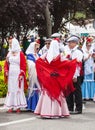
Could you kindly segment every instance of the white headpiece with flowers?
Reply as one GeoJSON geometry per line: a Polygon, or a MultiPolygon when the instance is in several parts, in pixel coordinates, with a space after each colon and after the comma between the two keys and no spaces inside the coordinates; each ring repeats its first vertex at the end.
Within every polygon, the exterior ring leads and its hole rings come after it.
{"type": "Polygon", "coordinates": [[[86,53],[87,52],[92,53],[93,47],[91,42],[89,42],[91,45],[91,46],[89,50],[87,50],[87,41],[88,43],[87,39],[85,39],[85,40],[82,47],[83,52],[86,53]]]}

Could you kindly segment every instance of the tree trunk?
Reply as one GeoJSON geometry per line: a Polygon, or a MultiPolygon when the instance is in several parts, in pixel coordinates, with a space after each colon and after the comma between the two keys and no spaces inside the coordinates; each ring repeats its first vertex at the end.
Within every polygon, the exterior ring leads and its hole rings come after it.
{"type": "Polygon", "coordinates": [[[50,13],[48,5],[48,2],[45,9],[45,13],[46,23],[46,31],[47,37],[50,37],[52,33],[52,25],[51,20],[50,13]]]}

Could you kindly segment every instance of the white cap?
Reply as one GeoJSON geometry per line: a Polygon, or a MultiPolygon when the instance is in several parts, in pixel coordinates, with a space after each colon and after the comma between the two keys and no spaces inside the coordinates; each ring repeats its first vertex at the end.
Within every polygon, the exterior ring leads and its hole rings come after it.
{"type": "Polygon", "coordinates": [[[50,36],[53,38],[59,37],[58,38],[62,35],[59,33],[55,33],[50,36]]]}
{"type": "Polygon", "coordinates": [[[77,43],[79,42],[79,38],[76,36],[71,36],[71,37],[67,39],[67,42],[73,41],[77,43]]]}
{"type": "Polygon", "coordinates": [[[49,38],[45,40],[45,44],[47,42],[51,42],[52,40],[53,39],[49,38]]]}

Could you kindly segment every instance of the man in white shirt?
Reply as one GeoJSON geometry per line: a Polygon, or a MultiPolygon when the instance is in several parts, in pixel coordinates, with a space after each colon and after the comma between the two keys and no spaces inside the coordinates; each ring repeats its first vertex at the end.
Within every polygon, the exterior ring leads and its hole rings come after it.
{"type": "Polygon", "coordinates": [[[45,46],[44,44],[43,48],[40,49],[39,54],[41,55],[45,54],[48,50],[52,39],[49,38],[45,40],[45,46]]]}
{"type": "Polygon", "coordinates": [[[66,48],[69,48],[66,50],[65,48],[65,53],[68,53],[66,54],[70,56],[68,58],[72,60],[73,59],[77,59],[78,63],[78,65],[77,65],[75,73],[73,77],[73,82],[75,89],[75,91],[68,96],[67,99],[68,108],[69,108],[71,114],[73,113],[77,114],[81,114],[82,112],[82,98],[81,85],[81,81],[80,74],[82,66],[83,52],[78,48],[78,44],[80,39],[76,36],[71,36],[67,41],[68,44],[66,48]],[[76,105],[75,107],[75,111],[74,108],[74,104],[76,105]]]}

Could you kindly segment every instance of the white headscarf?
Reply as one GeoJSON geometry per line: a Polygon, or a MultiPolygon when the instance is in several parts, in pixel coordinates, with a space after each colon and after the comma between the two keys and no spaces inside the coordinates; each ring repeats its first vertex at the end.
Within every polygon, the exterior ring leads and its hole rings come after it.
{"type": "Polygon", "coordinates": [[[29,46],[26,51],[27,56],[29,54],[34,54],[35,53],[34,50],[36,42],[31,42],[29,46]]]}
{"type": "MultiPolygon", "coordinates": [[[[86,41],[87,43],[86,39],[83,44],[82,49],[84,53],[88,52],[86,45],[87,44],[86,41]]],[[[93,48],[92,43],[89,51],[89,53],[92,53],[93,48]]]]}
{"type": "Polygon", "coordinates": [[[21,50],[18,40],[15,38],[13,38],[12,41],[12,47],[10,51],[13,52],[20,52],[21,50]]]}
{"type": "Polygon", "coordinates": [[[52,40],[51,45],[50,43],[50,47],[47,54],[46,59],[47,59],[49,63],[60,54],[59,48],[60,48],[59,44],[57,40],[52,40]]]}

